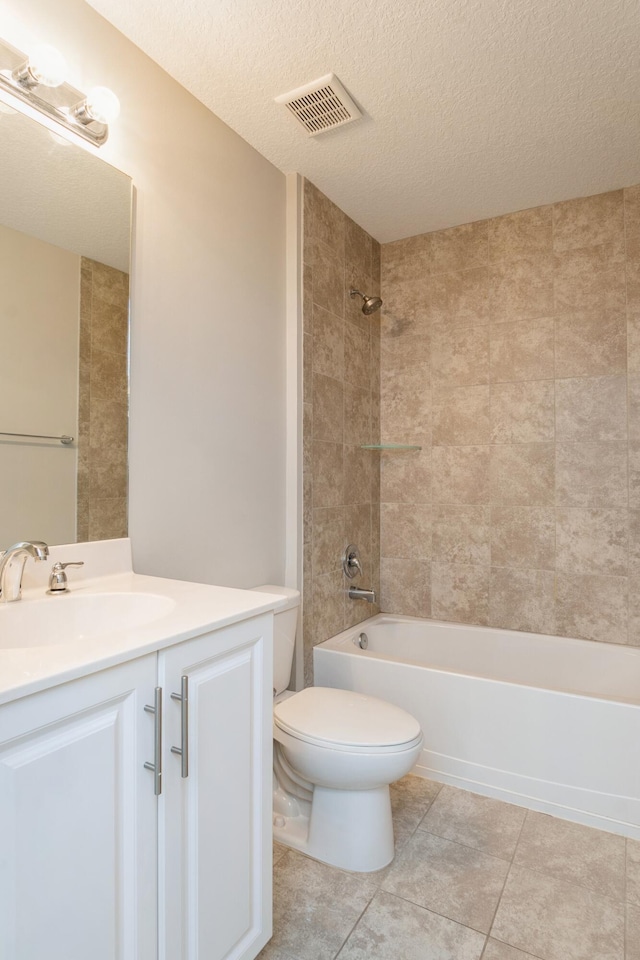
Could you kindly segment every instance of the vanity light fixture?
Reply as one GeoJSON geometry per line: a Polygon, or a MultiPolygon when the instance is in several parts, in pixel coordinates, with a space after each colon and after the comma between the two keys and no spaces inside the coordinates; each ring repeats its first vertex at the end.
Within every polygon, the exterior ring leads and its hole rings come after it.
{"type": "Polygon", "coordinates": [[[53,88],[61,86],[65,81],[68,69],[65,59],[57,49],[49,45],[39,44],[33,51],[27,60],[12,72],[12,78],[25,89],[32,89],[40,85],[53,88]]]}
{"type": "Polygon", "coordinates": [[[67,64],[61,53],[53,47],[46,45],[37,45],[28,57],[0,39],[0,90],[27,104],[58,124],[96,146],[100,146],[106,142],[110,125],[121,112],[118,97],[106,87],[94,87],[87,96],[66,82],[67,64]]]}

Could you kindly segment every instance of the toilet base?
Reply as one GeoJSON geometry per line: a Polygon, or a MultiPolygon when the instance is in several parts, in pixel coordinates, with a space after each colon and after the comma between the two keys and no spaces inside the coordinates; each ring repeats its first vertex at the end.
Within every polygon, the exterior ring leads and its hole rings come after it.
{"type": "Polygon", "coordinates": [[[394,858],[394,841],[389,787],[385,785],[367,790],[343,790],[315,786],[310,806],[306,803],[299,805],[297,815],[275,814],[273,834],[275,840],[322,862],[353,872],[371,872],[379,870],[388,865],[394,858]]]}

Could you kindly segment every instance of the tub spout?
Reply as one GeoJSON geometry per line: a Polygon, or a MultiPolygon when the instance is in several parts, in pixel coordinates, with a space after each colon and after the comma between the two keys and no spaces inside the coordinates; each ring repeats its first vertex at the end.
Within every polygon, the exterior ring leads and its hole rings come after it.
{"type": "Polygon", "coordinates": [[[375,590],[356,587],[351,587],[348,591],[349,598],[356,599],[365,600],[370,603],[376,603],[376,595],[375,590]]]}

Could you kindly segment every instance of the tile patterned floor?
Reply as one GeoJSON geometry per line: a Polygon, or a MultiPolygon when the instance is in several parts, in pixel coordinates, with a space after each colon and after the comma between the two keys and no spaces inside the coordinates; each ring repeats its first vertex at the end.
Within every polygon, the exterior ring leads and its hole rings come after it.
{"type": "Polygon", "coordinates": [[[640,842],[581,826],[409,775],[391,787],[397,853],[393,864],[376,874],[352,874],[321,864],[275,843],[274,847],[274,937],[259,956],[261,960],[640,960],[640,842]]]}

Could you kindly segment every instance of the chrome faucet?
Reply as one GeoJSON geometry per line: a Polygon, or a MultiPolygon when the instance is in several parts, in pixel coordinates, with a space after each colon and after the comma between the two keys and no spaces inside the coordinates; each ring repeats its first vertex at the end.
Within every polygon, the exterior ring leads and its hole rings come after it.
{"type": "Polygon", "coordinates": [[[32,542],[18,542],[7,549],[0,558],[0,602],[10,602],[19,600],[21,596],[22,578],[26,560],[30,557],[40,562],[49,556],[49,549],[46,543],[38,541],[32,542]]]}
{"type": "Polygon", "coordinates": [[[376,603],[376,594],[375,590],[356,587],[349,587],[348,594],[349,598],[356,599],[365,600],[370,603],[376,603]]]}

